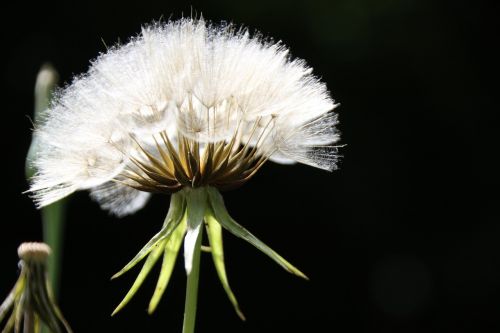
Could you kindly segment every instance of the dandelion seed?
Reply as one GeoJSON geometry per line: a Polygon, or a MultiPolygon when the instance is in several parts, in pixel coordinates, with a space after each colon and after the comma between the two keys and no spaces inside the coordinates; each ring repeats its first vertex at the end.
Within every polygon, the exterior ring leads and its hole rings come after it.
{"type": "MultiPolygon", "coordinates": [[[[142,270],[132,288],[115,312],[122,308],[135,293],[157,260],[163,256],[162,271],[148,312],[153,312],[167,285],[176,255],[184,238],[185,266],[189,279],[197,274],[203,221],[207,229],[211,250],[218,274],[229,297],[241,317],[241,312],[227,281],[223,260],[221,227],[250,242],[290,272],[305,277],[301,272],[231,219],[218,192],[239,187],[253,177],[267,160],[287,164],[298,162],[327,170],[335,170],[337,158],[337,140],[335,105],[325,86],[301,59],[292,59],[284,45],[251,36],[246,29],[236,29],[233,25],[215,26],[201,20],[183,19],[163,24],[159,23],[144,27],[141,34],[125,45],[113,47],[94,61],[89,71],[60,92],[53,103],[47,117],[39,126],[40,150],[34,161],[37,171],[30,190],[37,205],[42,207],[60,199],[77,190],[90,189],[92,197],[105,209],[118,216],[130,214],[143,207],[152,193],[172,194],[170,209],[162,229],[117,276],[122,274],[147,257],[142,270]]],[[[197,298],[188,292],[186,306],[197,298]]]]}

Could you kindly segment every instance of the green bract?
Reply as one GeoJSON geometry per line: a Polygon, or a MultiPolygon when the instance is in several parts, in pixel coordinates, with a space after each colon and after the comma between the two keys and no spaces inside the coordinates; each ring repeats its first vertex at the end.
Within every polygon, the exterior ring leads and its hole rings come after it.
{"type": "Polygon", "coordinates": [[[170,208],[162,228],[139,252],[123,269],[112,277],[117,278],[132,268],[142,260],[146,258],[142,268],[130,290],[112,314],[117,313],[131,300],[159,258],[163,255],[163,261],[157,286],[149,305],[148,312],[153,313],[168,284],[183,238],[185,238],[185,246],[184,250],[186,271],[189,278],[198,280],[199,253],[201,250],[202,221],[204,223],[210,246],[207,250],[211,252],[216,270],[223,287],[240,318],[244,320],[245,318],[239,307],[237,300],[229,285],[225,267],[223,246],[222,229],[224,228],[234,235],[245,240],[260,250],[289,272],[306,279],[305,275],[281,256],[232,219],[227,211],[222,197],[217,189],[213,187],[202,187],[198,188],[185,188],[171,196],[170,208]]]}

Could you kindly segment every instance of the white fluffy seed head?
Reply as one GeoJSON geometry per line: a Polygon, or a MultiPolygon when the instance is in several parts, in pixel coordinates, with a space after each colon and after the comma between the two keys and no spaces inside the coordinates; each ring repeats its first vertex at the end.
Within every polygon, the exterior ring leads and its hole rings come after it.
{"type": "Polygon", "coordinates": [[[34,162],[37,172],[30,189],[38,206],[45,206],[79,189],[91,189],[93,197],[105,208],[118,215],[128,214],[143,206],[148,196],[119,182],[131,164],[130,159],[141,155],[140,147],[156,146],[155,135],[163,132],[174,142],[183,137],[198,142],[201,150],[212,142],[228,142],[236,136],[238,146],[256,147],[257,155],[285,164],[298,162],[329,170],[335,169],[337,156],[335,144],[339,138],[335,128],[337,117],[332,111],[336,107],[324,83],[311,74],[312,70],[301,60],[291,59],[287,48],[280,43],[267,42],[231,25],[219,26],[208,24],[202,20],[184,19],[165,23],[156,23],[143,28],[141,34],[125,45],[113,47],[93,61],[89,71],[57,94],[45,119],[38,125],[35,133],[40,139],[40,148],[34,162]]]}

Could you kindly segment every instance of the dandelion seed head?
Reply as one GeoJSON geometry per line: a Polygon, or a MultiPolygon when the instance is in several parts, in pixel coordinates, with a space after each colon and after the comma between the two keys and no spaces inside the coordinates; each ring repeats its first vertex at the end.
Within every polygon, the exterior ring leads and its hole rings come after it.
{"type": "Polygon", "coordinates": [[[155,23],[144,27],[139,35],[126,44],[112,47],[92,62],[89,71],[58,92],[45,119],[37,126],[36,133],[40,139],[40,149],[34,161],[37,171],[30,189],[38,206],[45,206],[79,189],[91,189],[91,195],[104,208],[118,215],[129,214],[142,207],[149,196],[149,192],[172,193],[188,186],[194,187],[207,185],[225,189],[237,187],[247,181],[268,160],[286,164],[298,162],[328,170],[335,168],[337,158],[336,143],[339,137],[335,128],[337,118],[333,111],[335,105],[324,83],[317,78],[303,60],[291,58],[288,50],[281,42],[271,42],[231,25],[213,25],[201,20],[183,19],[166,23],[155,23]]]}

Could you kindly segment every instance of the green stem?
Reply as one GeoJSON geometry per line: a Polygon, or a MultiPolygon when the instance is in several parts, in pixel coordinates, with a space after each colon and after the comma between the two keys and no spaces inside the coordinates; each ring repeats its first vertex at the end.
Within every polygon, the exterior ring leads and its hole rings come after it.
{"type": "MultiPolygon", "coordinates": [[[[42,209],[43,231],[43,235],[44,241],[52,248],[52,254],[49,258],[48,267],[48,273],[54,295],[55,298],[58,292],[60,259],[61,258],[62,232],[64,220],[63,211],[63,205],[60,201],[42,209]]],[[[34,121],[38,122],[43,119],[50,103],[53,91],[57,83],[58,75],[54,68],[49,64],[44,64],[38,73],[35,85],[35,100],[34,121]]],[[[26,161],[26,175],[28,180],[36,174],[35,166],[32,163],[38,151],[39,140],[34,133],[28,153],[26,161]]],[[[49,329],[43,324],[41,329],[42,333],[48,333],[49,329]]]]}
{"type": "Polygon", "coordinates": [[[185,306],[183,328],[183,333],[194,333],[196,317],[197,300],[199,279],[200,261],[202,234],[203,233],[201,227],[196,240],[195,247],[193,253],[192,266],[191,270],[187,278],[186,297],[185,306]]]}
{"type": "Polygon", "coordinates": [[[47,265],[49,278],[51,285],[51,290],[54,294],[54,298],[57,299],[59,290],[60,272],[62,253],[65,211],[65,199],[54,203],[46,207],[41,210],[43,225],[43,238],[45,243],[49,245],[52,251],[50,256],[49,256],[47,265]]]}

